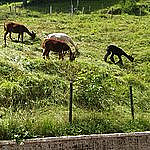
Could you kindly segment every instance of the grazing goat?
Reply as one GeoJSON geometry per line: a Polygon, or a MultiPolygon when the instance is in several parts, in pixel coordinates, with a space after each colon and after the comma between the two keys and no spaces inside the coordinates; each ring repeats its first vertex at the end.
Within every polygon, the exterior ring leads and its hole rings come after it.
{"type": "Polygon", "coordinates": [[[51,38],[63,41],[67,43],[71,43],[75,48],[77,54],[79,54],[79,52],[77,47],[78,46],[74,44],[74,42],[67,34],[63,33],[51,33],[53,34],[49,34],[46,38],[49,38],[47,39],[51,38]]]}
{"type": "Polygon", "coordinates": [[[111,54],[110,60],[114,63],[116,64],[119,63],[122,65],[123,65],[123,62],[121,56],[123,55],[127,58],[132,62],[133,62],[134,58],[131,56],[127,54],[123,51],[124,50],[114,45],[109,45],[107,48],[107,52],[105,56],[104,57],[104,58],[105,63],[107,61],[107,57],[111,54]],[[117,55],[119,59],[119,61],[117,62],[115,62],[114,57],[114,55],[117,55]]]}
{"type": "Polygon", "coordinates": [[[70,61],[76,60],[75,59],[75,53],[72,52],[70,47],[63,41],[58,40],[54,39],[45,39],[42,44],[43,52],[43,57],[45,60],[45,55],[48,60],[49,58],[49,52],[51,51],[59,53],[59,59],[63,58],[62,59],[63,61],[65,53],[66,52],[68,52],[69,50],[70,54],[70,61]]]}
{"type": "Polygon", "coordinates": [[[4,35],[5,45],[6,47],[6,37],[9,32],[9,36],[12,41],[11,33],[13,32],[14,33],[18,33],[18,42],[21,34],[21,40],[23,43],[23,33],[25,32],[29,35],[30,35],[32,39],[34,39],[36,34],[32,31],[31,33],[24,25],[23,25],[16,23],[12,22],[8,22],[6,25],[4,22],[4,30],[6,31],[4,35]]]}

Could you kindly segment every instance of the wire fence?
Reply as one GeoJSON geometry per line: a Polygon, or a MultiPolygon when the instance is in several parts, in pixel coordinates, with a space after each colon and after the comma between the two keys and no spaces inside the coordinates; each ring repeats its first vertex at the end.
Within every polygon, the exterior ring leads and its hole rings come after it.
{"type": "MultiPolygon", "coordinates": [[[[28,2],[26,8],[30,9],[44,13],[51,13],[49,14],[56,13],[61,13],[59,12],[68,13],[72,13],[70,14],[79,13],[89,13],[100,10],[100,9],[107,8],[113,5],[115,3],[113,2],[106,3],[108,2],[104,0],[98,1],[100,0],[91,1],[87,0],[89,1],[83,0],[85,1],[80,1],[78,0],[74,1],[70,0],[72,1],[51,1],[47,2],[35,1],[28,2]]],[[[21,8],[23,7],[23,3],[19,2],[20,3],[15,3],[11,2],[13,3],[6,3],[4,4],[8,4],[10,12],[11,11],[17,12],[17,8],[21,8]]],[[[1,6],[4,3],[0,3],[1,6]]]]}
{"type": "Polygon", "coordinates": [[[89,1],[82,1],[76,0],[78,1],[61,1],[45,3],[41,3],[38,1],[37,1],[33,3],[29,4],[29,6],[31,9],[35,9],[39,11],[42,11],[46,13],[60,12],[69,13],[80,13],[78,12],[86,13],[90,13],[90,12],[98,10],[104,7],[105,5],[105,1],[93,1],[95,2],[89,1]]]}

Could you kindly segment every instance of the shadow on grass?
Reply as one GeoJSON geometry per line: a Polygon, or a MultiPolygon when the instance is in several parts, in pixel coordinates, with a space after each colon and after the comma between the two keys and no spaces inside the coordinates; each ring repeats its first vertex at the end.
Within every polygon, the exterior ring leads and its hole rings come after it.
{"type": "Polygon", "coordinates": [[[15,39],[12,40],[12,42],[17,43],[21,43],[27,45],[33,45],[33,43],[41,43],[41,39],[37,37],[33,40],[31,39],[25,40],[22,42],[15,39]]]}
{"type": "Polygon", "coordinates": [[[12,40],[12,42],[17,43],[21,43],[27,45],[33,45],[33,41],[30,41],[26,40],[22,42],[17,40],[12,40]]]}

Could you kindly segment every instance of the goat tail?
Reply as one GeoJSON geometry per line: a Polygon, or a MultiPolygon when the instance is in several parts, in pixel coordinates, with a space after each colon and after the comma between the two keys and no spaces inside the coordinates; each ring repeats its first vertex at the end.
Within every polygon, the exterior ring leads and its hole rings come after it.
{"type": "Polygon", "coordinates": [[[46,47],[43,45],[45,45],[45,41],[43,41],[41,45],[42,48],[46,47]]]}
{"type": "Polygon", "coordinates": [[[42,48],[46,48],[49,43],[49,39],[44,39],[44,40],[41,45],[42,48]]]}
{"type": "Polygon", "coordinates": [[[45,48],[45,45],[47,40],[46,39],[42,42],[41,47],[44,48],[45,48]]]}

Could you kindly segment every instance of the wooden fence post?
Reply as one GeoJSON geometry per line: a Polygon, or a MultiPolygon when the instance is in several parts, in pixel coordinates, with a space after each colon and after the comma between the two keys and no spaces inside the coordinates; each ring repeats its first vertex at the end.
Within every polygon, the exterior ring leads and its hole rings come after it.
{"type": "Polygon", "coordinates": [[[82,12],[84,15],[84,9],[86,8],[82,7],[82,12]]]}
{"type": "Polygon", "coordinates": [[[72,123],[72,103],[73,89],[73,81],[71,79],[70,84],[70,97],[69,110],[69,121],[71,125],[72,123]]]}
{"type": "Polygon", "coordinates": [[[17,10],[16,3],[14,7],[15,13],[16,15],[17,10]]]}
{"type": "Polygon", "coordinates": [[[50,5],[49,8],[49,13],[52,14],[52,5],[50,5]]]}
{"type": "Polygon", "coordinates": [[[133,120],[134,120],[134,109],[133,98],[132,89],[132,85],[130,85],[130,100],[131,108],[131,112],[133,120]]]}
{"type": "Polygon", "coordinates": [[[12,8],[11,10],[11,6],[9,6],[9,9],[11,13],[12,8]]]}

